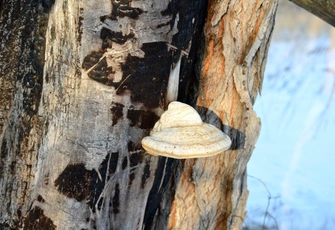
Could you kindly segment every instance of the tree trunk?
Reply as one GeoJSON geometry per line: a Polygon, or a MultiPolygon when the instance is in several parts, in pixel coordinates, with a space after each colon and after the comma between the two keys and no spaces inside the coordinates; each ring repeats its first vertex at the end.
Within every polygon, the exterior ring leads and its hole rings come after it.
{"type": "Polygon", "coordinates": [[[18,2],[7,0],[0,4],[1,45],[0,146],[1,151],[0,184],[0,229],[7,229],[228,229],[242,226],[247,193],[245,168],[259,132],[259,121],[251,107],[260,89],[276,5],[274,1],[229,1],[215,2],[202,0],[188,1],[72,1],[62,0],[33,2],[26,0],[18,2]],[[144,152],[140,144],[141,139],[147,135],[169,102],[178,100],[197,106],[204,120],[218,126],[231,136],[233,143],[231,150],[219,156],[204,159],[180,161],[162,157],[152,157],[144,152]],[[199,37],[204,27],[205,36],[199,44],[199,37]],[[197,51],[199,59],[196,69],[196,55],[197,51]],[[204,26],[206,10],[208,15],[204,26]]]}
{"type": "Polygon", "coordinates": [[[277,1],[235,1],[225,2],[209,1],[207,18],[204,31],[205,35],[204,54],[201,62],[201,71],[200,86],[197,104],[198,111],[206,122],[213,124],[220,128],[232,138],[232,147],[222,155],[200,159],[185,160],[182,173],[173,202],[169,223],[169,229],[241,229],[246,212],[245,208],[248,194],[246,180],[246,165],[251,155],[260,130],[260,121],[253,109],[253,104],[258,93],[260,92],[264,73],[267,52],[274,22],[274,18],[277,5],[277,1]]]}

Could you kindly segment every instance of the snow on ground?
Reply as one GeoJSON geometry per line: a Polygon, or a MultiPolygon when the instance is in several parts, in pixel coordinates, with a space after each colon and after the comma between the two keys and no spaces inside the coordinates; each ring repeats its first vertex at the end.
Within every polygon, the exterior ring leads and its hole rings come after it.
{"type": "MultiPolygon", "coordinates": [[[[264,213],[267,209],[269,195],[264,185],[257,178],[264,182],[271,195],[270,204],[268,211],[271,216],[266,217],[265,224],[275,229],[276,221],[279,229],[335,229],[335,180],[333,176],[335,172],[335,38],[335,29],[310,14],[299,9],[289,15],[285,15],[287,11],[279,9],[273,38],[270,47],[262,94],[256,101],[255,109],[262,122],[261,133],[252,156],[248,165],[248,186],[250,193],[247,206],[248,216],[245,222],[250,229],[256,221],[262,226],[264,219],[264,213]],[[297,21],[292,19],[297,17],[297,12],[302,15],[297,21]],[[291,25],[286,25],[289,21],[291,25]]],[[[295,6],[290,2],[288,8],[295,6]]]]}

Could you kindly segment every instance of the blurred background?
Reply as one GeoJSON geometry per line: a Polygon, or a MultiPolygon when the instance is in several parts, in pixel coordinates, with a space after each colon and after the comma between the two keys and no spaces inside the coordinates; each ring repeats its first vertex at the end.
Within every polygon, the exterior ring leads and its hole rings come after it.
{"type": "Polygon", "coordinates": [[[335,173],[335,75],[335,28],[303,9],[288,1],[281,0],[278,7],[274,31],[269,51],[263,87],[261,94],[256,100],[255,109],[262,122],[261,133],[252,156],[248,165],[248,181],[249,197],[247,207],[248,214],[245,223],[245,229],[292,229],[297,230],[304,229],[335,229],[335,181],[333,177],[335,173]]]}

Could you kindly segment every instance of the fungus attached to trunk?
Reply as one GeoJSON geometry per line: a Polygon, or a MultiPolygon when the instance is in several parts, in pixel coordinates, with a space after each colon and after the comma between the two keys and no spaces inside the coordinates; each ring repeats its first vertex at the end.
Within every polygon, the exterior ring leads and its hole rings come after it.
{"type": "Polygon", "coordinates": [[[163,113],[159,121],[157,121],[153,129],[150,133],[150,136],[143,138],[142,143],[143,148],[150,154],[180,159],[194,158],[207,157],[216,155],[222,153],[230,147],[231,141],[227,135],[212,125],[203,123],[199,115],[195,109],[188,105],[177,101],[169,103],[168,110],[163,113]]]}

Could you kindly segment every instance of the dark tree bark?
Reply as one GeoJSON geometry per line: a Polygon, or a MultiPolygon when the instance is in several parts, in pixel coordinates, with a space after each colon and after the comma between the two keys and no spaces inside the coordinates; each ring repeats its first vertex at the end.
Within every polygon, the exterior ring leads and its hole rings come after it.
{"type": "Polygon", "coordinates": [[[242,227],[247,193],[245,173],[246,164],[250,156],[259,131],[259,121],[251,107],[261,86],[267,50],[272,29],[276,3],[271,1],[226,1],[218,2],[199,0],[190,2],[185,0],[165,1],[71,1],[63,0],[34,2],[7,0],[0,3],[1,46],[0,55],[0,148],[1,152],[0,177],[0,228],[8,229],[229,229],[242,227]],[[217,157],[185,161],[151,156],[145,153],[140,144],[141,139],[148,134],[168,104],[175,99],[197,107],[204,120],[217,126],[229,134],[233,141],[232,149],[217,157]]]}

